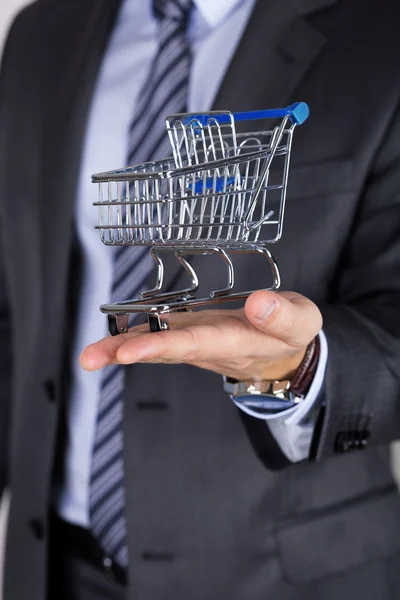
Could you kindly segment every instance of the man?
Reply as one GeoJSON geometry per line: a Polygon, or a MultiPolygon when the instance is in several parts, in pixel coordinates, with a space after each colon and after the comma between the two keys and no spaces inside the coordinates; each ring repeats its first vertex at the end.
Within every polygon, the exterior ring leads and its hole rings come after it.
{"type": "MultiPolygon", "coordinates": [[[[141,0],[37,1],[18,16],[6,44],[1,77],[1,219],[5,277],[2,286],[1,489],[9,482],[12,492],[5,580],[5,600],[57,598],[199,599],[304,599],[397,598],[400,585],[400,504],[390,468],[387,444],[400,434],[400,112],[400,42],[397,32],[400,10],[395,1],[341,2],[334,0],[156,2],[141,0]],[[180,106],[191,111],[215,109],[245,110],[287,105],[302,99],[311,105],[310,121],[296,131],[283,237],[274,250],[287,293],[257,292],[247,300],[245,311],[173,315],[170,330],[153,335],[141,329],[88,346],[77,363],[81,349],[105,335],[105,322],[95,307],[126,282],[128,296],[133,277],[142,287],[150,274],[144,262],[102,246],[95,234],[90,174],[150,157],[162,150],[157,121],[180,106]],[[221,374],[240,380],[297,380],[305,370],[295,408],[274,424],[269,414],[248,414],[236,407],[223,387],[221,374]]],[[[238,263],[238,284],[244,289],[263,288],[265,273],[243,257],[238,263]]],[[[223,268],[193,259],[202,281],[210,287],[221,280],[223,268]]],[[[181,271],[174,271],[169,284],[179,286],[181,271]]]]}

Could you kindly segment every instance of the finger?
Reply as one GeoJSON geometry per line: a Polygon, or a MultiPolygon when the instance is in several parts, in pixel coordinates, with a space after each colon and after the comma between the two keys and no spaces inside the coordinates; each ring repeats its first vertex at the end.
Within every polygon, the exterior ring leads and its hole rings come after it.
{"type": "MultiPolygon", "coordinates": [[[[125,356],[122,362],[126,364],[136,362],[146,358],[161,358],[164,354],[166,360],[172,359],[173,355],[176,359],[192,352],[193,348],[189,348],[187,343],[177,348],[177,352],[168,352],[163,342],[159,340],[156,333],[150,333],[147,325],[140,325],[130,329],[128,333],[115,336],[108,336],[99,341],[88,346],[81,352],[80,363],[83,368],[90,371],[100,369],[108,365],[120,362],[120,357],[117,358],[117,351],[129,341],[133,342],[124,348],[124,352],[119,356],[125,356]],[[138,344],[134,343],[135,339],[142,336],[150,338],[138,344]]],[[[183,328],[199,326],[213,319],[223,318],[223,311],[203,311],[196,313],[176,313],[169,316],[169,326],[175,331],[183,328]]],[[[174,343],[180,344],[182,340],[174,338],[174,343]]]]}
{"type": "Polygon", "coordinates": [[[223,359],[237,354],[238,338],[245,327],[239,319],[225,319],[224,322],[191,326],[163,331],[128,339],[118,348],[116,356],[118,361],[124,364],[130,363],[134,360],[144,362],[165,362],[197,364],[201,362],[223,359]]]}
{"type": "Polygon", "coordinates": [[[294,292],[284,292],[278,293],[260,290],[253,293],[247,300],[245,306],[245,313],[248,320],[258,329],[291,345],[301,347],[307,346],[318,333],[322,326],[322,316],[317,306],[309,299],[294,292]]]}
{"type": "Polygon", "coordinates": [[[97,342],[89,345],[83,350],[80,356],[80,365],[86,370],[91,371],[100,369],[116,361],[116,355],[118,348],[126,342],[126,337],[133,335],[130,333],[125,334],[121,334],[117,336],[108,336],[97,342]]]}
{"type": "Polygon", "coordinates": [[[209,328],[199,327],[186,327],[181,329],[173,329],[160,332],[154,332],[148,335],[133,337],[125,340],[124,344],[119,347],[116,354],[117,360],[123,364],[128,364],[132,362],[147,362],[151,361],[172,362],[189,362],[197,360],[200,354],[207,354],[210,350],[210,335],[202,331],[209,328]],[[197,335],[193,331],[198,328],[197,335]]]}

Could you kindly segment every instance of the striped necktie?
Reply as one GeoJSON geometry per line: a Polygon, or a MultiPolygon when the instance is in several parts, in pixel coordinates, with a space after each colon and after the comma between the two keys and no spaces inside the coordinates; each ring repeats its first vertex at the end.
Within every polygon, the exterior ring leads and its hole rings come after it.
{"type": "MultiPolygon", "coordinates": [[[[165,130],[165,116],[187,111],[187,99],[191,57],[186,32],[193,0],[153,0],[154,13],[159,19],[159,46],[147,79],[140,93],[135,116],[131,125],[128,164],[136,164],[165,157],[171,154],[165,130]]],[[[100,395],[92,455],[89,508],[92,533],[109,557],[122,567],[128,566],[127,534],[124,483],[123,444],[123,411],[124,367],[113,365],[104,370],[100,395]]],[[[146,247],[121,246],[117,248],[113,260],[113,276],[111,301],[119,301],[134,298],[142,291],[144,283],[151,271],[153,262],[146,247]]]]}

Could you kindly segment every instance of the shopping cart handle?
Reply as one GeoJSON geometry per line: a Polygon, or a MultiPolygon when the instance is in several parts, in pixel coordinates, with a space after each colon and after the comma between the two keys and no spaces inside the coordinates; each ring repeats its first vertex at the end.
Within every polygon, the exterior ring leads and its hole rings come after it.
{"type": "MultiPolygon", "coordinates": [[[[300,102],[282,109],[272,109],[252,111],[238,112],[233,113],[233,117],[236,122],[240,121],[257,120],[272,118],[282,118],[289,116],[293,124],[300,125],[305,122],[309,115],[309,108],[306,102],[300,102]]],[[[203,125],[207,125],[208,121],[211,117],[220,123],[230,123],[230,114],[202,114],[198,115],[192,115],[183,122],[188,123],[194,119],[203,125]]]]}
{"type": "Polygon", "coordinates": [[[304,102],[300,102],[282,109],[275,109],[241,112],[233,113],[235,121],[255,120],[271,118],[281,118],[289,116],[292,122],[297,125],[303,124],[309,116],[309,106],[304,102]]]}

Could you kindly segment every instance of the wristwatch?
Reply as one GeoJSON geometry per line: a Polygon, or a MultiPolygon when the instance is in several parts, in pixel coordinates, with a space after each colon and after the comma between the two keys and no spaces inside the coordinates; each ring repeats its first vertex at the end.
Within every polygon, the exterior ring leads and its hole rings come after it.
{"type": "Polygon", "coordinates": [[[278,412],[291,408],[303,400],[307,393],[312,382],[318,363],[320,348],[319,335],[309,344],[304,357],[294,376],[289,380],[246,380],[242,381],[224,376],[224,390],[229,393],[232,399],[238,406],[242,406],[251,409],[260,409],[261,411],[278,412]]]}

